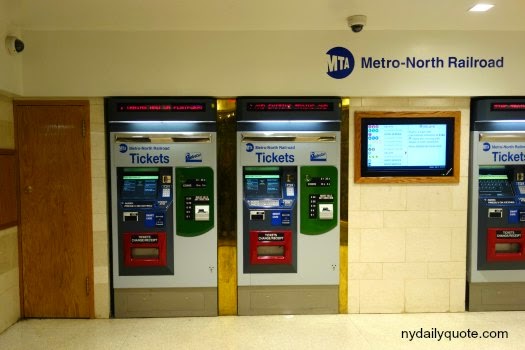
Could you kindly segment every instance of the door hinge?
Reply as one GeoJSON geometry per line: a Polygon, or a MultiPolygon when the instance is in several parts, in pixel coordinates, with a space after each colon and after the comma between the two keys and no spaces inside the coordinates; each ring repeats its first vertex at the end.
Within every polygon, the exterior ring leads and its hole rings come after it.
{"type": "Polygon", "coordinates": [[[86,277],[86,296],[89,296],[90,294],[90,290],[89,277],[86,277]]]}
{"type": "Polygon", "coordinates": [[[86,128],[85,121],[83,118],[82,123],[82,137],[84,137],[85,139],[86,133],[86,128]]]}

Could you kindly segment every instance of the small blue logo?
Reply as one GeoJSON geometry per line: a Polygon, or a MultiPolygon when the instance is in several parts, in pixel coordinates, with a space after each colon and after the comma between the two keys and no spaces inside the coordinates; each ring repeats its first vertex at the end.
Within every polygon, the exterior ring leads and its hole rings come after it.
{"type": "Polygon", "coordinates": [[[185,156],[185,161],[188,162],[202,162],[202,153],[200,152],[187,152],[185,156]]]}
{"type": "Polygon", "coordinates": [[[122,153],[126,153],[128,149],[128,146],[125,144],[120,144],[119,149],[120,152],[122,153]]]}
{"type": "Polygon", "coordinates": [[[310,154],[310,161],[327,161],[327,153],[322,151],[312,151],[310,154]]]}
{"type": "Polygon", "coordinates": [[[488,151],[491,149],[490,143],[486,142],[484,143],[483,144],[483,151],[487,152],[488,151]]]}
{"type": "Polygon", "coordinates": [[[248,152],[252,152],[254,149],[254,145],[251,143],[247,143],[246,146],[246,151],[248,152]]]}
{"type": "Polygon", "coordinates": [[[354,57],[351,52],[347,49],[343,47],[335,47],[326,52],[328,56],[327,69],[327,74],[331,77],[335,79],[342,79],[347,77],[351,74],[353,70],[355,65],[355,61],[354,57]]]}

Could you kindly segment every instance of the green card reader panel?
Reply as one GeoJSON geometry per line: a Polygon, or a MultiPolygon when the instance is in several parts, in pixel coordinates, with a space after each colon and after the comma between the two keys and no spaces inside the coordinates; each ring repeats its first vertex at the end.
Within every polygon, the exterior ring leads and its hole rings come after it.
{"type": "Polygon", "coordinates": [[[301,178],[300,183],[300,207],[301,211],[300,230],[301,234],[314,235],[324,234],[337,226],[338,222],[338,172],[336,166],[302,166],[300,169],[301,178]]]}
{"type": "Polygon", "coordinates": [[[212,167],[179,167],[175,169],[176,185],[176,207],[178,208],[176,212],[176,234],[180,236],[189,237],[199,236],[211,230],[214,226],[214,174],[212,167]]]}

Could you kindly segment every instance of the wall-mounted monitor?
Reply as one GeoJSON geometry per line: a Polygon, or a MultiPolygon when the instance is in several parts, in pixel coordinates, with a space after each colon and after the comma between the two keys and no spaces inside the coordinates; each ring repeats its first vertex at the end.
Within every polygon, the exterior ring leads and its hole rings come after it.
{"type": "Polygon", "coordinates": [[[355,112],[355,182],[459,182],[459,158],[460,112],[355,112]]]}

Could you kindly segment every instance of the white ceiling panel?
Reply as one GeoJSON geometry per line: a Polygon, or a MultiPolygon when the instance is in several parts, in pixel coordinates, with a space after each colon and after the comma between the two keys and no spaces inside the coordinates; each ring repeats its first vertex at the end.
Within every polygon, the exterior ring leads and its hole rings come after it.
{"type": "Polygon", "coordinates": [[[466,11],[477,1],[471,0],[4,0],[13,4],[12,20],[17,27],[29,30],[203,30],[232,30],[236,31],[257,30],[347,30],[346,18],[351,15],[358,14],[368,15],[368,23],[364,30],[479,30],[502,31],[525,31],[525,0],[487,0],[483,2],[494,4],[495,8],[485,13],[470,13],[466,11]]]}

